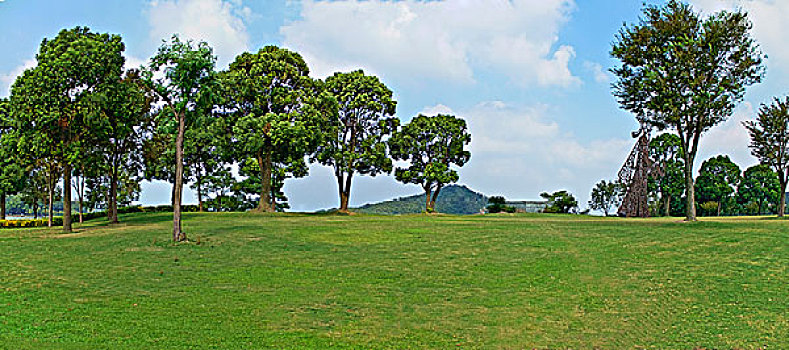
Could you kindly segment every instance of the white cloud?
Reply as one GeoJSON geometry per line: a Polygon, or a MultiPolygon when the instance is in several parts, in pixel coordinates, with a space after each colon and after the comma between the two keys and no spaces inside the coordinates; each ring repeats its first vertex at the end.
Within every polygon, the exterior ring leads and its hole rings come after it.
{"type": "Polygon", "coordinates": [[[612,79],[611,75],[606,71],[603,68],[601,64],[589,61],[584,61],[583,65],[586,70],[593,76],[594,80],[598,83],[611,83],[612,79]]]}
{"type": "Polygon", "coordinates": [[[515,107],[500,101],[482,102],[468,110],[455,111],[443,105],[424,108],[423,113],[436,112],[453,114],[467,120],[472,138],[471,149],[472,159],[461,171],[461,182],[489,195],[501,194],[510,199],[539,199],[539,192],[566,189],[574,193],[584,207],[591,187],[601,179],[612,179],[635,142],[630,139],[619,139],[580,141],[572,134],[562,130],[558,123],[550,119],[552,107],[545,105],[526,107],[515,107]]]}
{"type": "Polygon", "coordinates": [[[30,59],[23,62],[23,63],[7,73],[0,73],[0,96],[10,96],[11,87],[19,75],[20,76],[26,70],[35,67],[37,63],[35,59],[30,59]]]}
{"type": "Polygon", "coordinates": [[[302,53],[311,65],[316,76],[323,77],[339,70],[347,70],[359,67],[393,77],[407,77],[416,81],[427,79],[466,84],[475,82],[475,69],[488,69],[510,77],[514,81],[522,85],[567,86],[579,84],[580,80],[569,70],[568,63],[576,54],[571,46],[555,47],[559,41],[558,33],[574,6],[573,0],[514,0],[380,1],[317,1],[307,0],[302,3],[301,18],[280,28],[284,45],[302,53]]]}
{"type": "Polygon", "coordinates": [[[251,17],[251,9],[242,6],[241,2],[237,0],[226,1],[218,0],[155,0],[150,2],[148,10],[150,29],[149,37],[154,43],[169,39],[173,34],[177,33],[185,38],[209,42],[217,56],[220,68],[228,64],[239,54],[248,50],[249,37],[243,19],[251,17]]]}

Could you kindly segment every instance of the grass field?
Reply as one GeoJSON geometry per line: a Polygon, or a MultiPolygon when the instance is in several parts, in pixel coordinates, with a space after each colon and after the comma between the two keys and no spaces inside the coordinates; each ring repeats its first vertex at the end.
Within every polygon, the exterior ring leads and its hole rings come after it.
{"type": "Polygon", "coordinates": [[[51,229],[0,230],[0,347],[12,349],[180,348],[253,349],[425,349],[471,348],[492,349],[631,349],[754,348],[789,349],[789,222],[772,219],[724,219],[685,224],[676,219],[627,220],[569,216],[332,216],[288,214],[186,214],[185,230],[194,243],[169,243],[170,213],[123,215],[124,224],[108,228],[99,219],[68,236],[51,229]]]}

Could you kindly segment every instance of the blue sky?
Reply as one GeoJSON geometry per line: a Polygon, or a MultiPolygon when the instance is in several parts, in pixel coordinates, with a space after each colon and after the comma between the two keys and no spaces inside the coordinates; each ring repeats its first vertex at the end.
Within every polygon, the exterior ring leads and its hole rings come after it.
{"type": "MultiPolygon", "coordinates": [[[[128,65],[142,65],[164,39],[175,33],[208,42],[214,47],[221,69],[238,54],[272,44],[287,47],[304,55],[315,76],[322,78],[332,73],[361,68],[380,77],[395,93],[398,102],[397,115],[406,122],[419,113],[452,113],[470,122],[472,159],[461,171],[460,183],[489,195],[503,195],[509,199],[535,199],[543,191],[569,189],[585,204],[592,186],[600,180],[613,178],[633,143],[628,133],[637,126],[630,115],[620,110],[611,94],[608,69],[617,63],[609,57],[609,48],[622,24],[635,22],[641,11],[642,1],[598,0],[513,0],[383,1],[115,0],[93,1],[0,0],[0,96],[6,96],[15,77],[34,63],[34,55],[42,39],[55,36],[60,29],[81,25],[102,32],[120,33],[125,41],[128,65]]],[[[747,9],[754,21],[754,35],[769,56],[766,81],[750,89],[745,101],[732,119],[714,129],[702,141],[700,160],[721,153],[729,154],[743,169],[755,163],[747,148],[748,139],[739,122],[752,118],[759,105],[785,93],[789,51],[781,36],[788,29],[782,20],[789,17],[789,2],[765,0],[696,0],[691,3],[706,12],[735,7],[747,9]]],[[[285,187],[294,210],[312,210],[337,206],[336,184],[329,169],[313,164],[309,178],[288,180],[285,187]]],[[[356,178],[351,198],[352,206],[420,192],[419,187],[399,184],[391,176],[356,178]]],[[[168,202],[170,191],[166,183],[145,183],[141,200],[147,204],[168,202]]],[[[184,200],[195,201],[191,191],[184,200]]]]}

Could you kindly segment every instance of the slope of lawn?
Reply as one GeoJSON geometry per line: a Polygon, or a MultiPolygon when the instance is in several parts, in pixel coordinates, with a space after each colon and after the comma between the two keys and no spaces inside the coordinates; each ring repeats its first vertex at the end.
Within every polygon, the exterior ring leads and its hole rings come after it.
{"type": "Polygon", "coordinates": [[[789,340],[789,221],[756,218],[708,220],[687,225],[675,219],[630,220],[548,215],[418,216],[393,217],[231,213],[223,214],[186,214],[185,229],[193,243],[169,243],[170,213],[123,215],[124,224],[110,227],[99,221],[83,225],[76,234],[62,235],[55,229],[0,230],[0,348],[19,349],[169,348],[180,349],[426,349],[469,348],[492,349],[577,349],[754,348],[788,349],[789,340]]]}

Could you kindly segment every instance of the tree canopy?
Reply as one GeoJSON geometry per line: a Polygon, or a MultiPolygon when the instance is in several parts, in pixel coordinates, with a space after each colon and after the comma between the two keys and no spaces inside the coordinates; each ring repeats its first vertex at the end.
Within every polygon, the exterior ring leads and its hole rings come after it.
{"type": "Polygon", "coordinates": [[[761,215],[772,206],[777,210],[778,206],[778,202],[781,197],[779,194],[780,186],[777,174],[768,165],[759,164],[746,169],[743,175],[742,180],[737,190],[737,198],[739,203],[745,207],[752,214],[761,215]],[[749,207],[755,207],[756,210],[749,210],[749,207]]]}
{"type": "Polygon", "coordinates": [[[599,210],[603,212],[605,216],[608,216],[612,209],[621,204],[623,192],[623,185],[613,181],[608,182],[604,180],[596,184],[595,188],[592,189],[590,200],[588,204],[590,209],[595,210],[599,210]]]}
{"type": "Polygon", "coordinates": [[[640,122],[657,128],[674,130],[679,138],[685,165],[686,199],[686,220],[695,220],[695,196],[692,170],[702,135],[711,128],[727,119],[744,95],[747,86],[760,82],[764,74],[763,55],[750,34],[752,26],[746,13],[741,11],[723,11],[704,17],[687,4],[676,0],[670,0],[664,5],[647,5],[638,24],[623,27],[615,39],[611,54],[623,63],[612,70],[617,79],[614,85],[614,94],[623,108],[633,113],[640,122]]]}
{"type": "Polygon", "coordinates": [[[426,116],[420,114],[393,134],[388,143],[391,151],[391,156],[396,160],[407,161],[411,164],[407,167],[398,167],[395,171],[395,176],[398,181],[420,185],[425,190],[426,198],[426,211],[431,212],[435,210],[435,202],[442,187],[446,184],[456,182],[459,178],[458,172],[450,166],[462,166],[469,161],[471,154],[465,147],[472,141],[465,120],[449,115],[426,116]]]}
{"type": "Polygon", "coordinates": [[[699,175],[696,181],[696,190],[699,194],[699,204],[711,202],[716,203],[717,210],[716,215],[720,216],[725,203],[735,191],[741,180],[741,170],[736,164],[732,162],[728,156],[722,155],[711,158],[703,162],[699,171],[699,175]]]}
{"type": "Polygon", "coordinates": [[[349,202],[352,179],[355,174],[369,175],[374,176],[381,173],[389,173],[392,169],[392,162],[388,155],[385,140],[399,125],[399,120],[394,117],[396,103],[393,99],[393,92],[382,83],[377,77],[365,75],[363,71],[359,70],[347,73],[336,73],[326,79],[325,89],[336,100],[338,109],[337,118],[327,124],[326,138],[319,148],[315,158],[325,165],[332,166],[337,180],[340,199],[340,211],[347,211],[349,202]]]}
{"type": "Polygon", "coordinates": [[[90,140],[99,116],[96,112],[96,96],[119,77],[125,60],[121,53],[126,49],[119,35],[93,33],[87,27],[76,27],[69,30],[63,30],[53,39],[44,39],[36,56],[37,66],[26,71],[17,79],[12,88],[12,102],[16,126],[20,132],[17,149],[29,159],[46,159],[59,165],[63,175],[63,199],[64,203],[63,228],[65,232],[71,232],[71,180],[72,164],[81,156],[86,142],[90,140]]]}
{"type": "Polygon", "coordinates": [[[276,46],[267,46],[254,53],[244,53],[238,56],[222,76],[224,107],[230,120],[227,124],[232,130],[231,148],[235,159],[254,158],[257,162],[261,180],[259,211],[275,211],[275,205],[271,195],[272,174],[275,169],[306,165],[305,157],[315,151],[322,138],[322,130],[326,120],[336,108],[332,104],[334,100],[324,92],[321,82],[310,78],[308,65],[299,54],[276,46]]]}
{"type": "Polygon", "coordinates": [[[787,177],[789,177],[789,97],[782,100],[777,98],[769,105],[762,105],[755,121],[745,121],[744,125],[750,134],[751,141],[750,146],[751,152],[761,163],[770,167],[777,173],[780,186],[780,198],[778,212],[778,217],[783,217],[786,210],[786,199],[787,177]]]}

